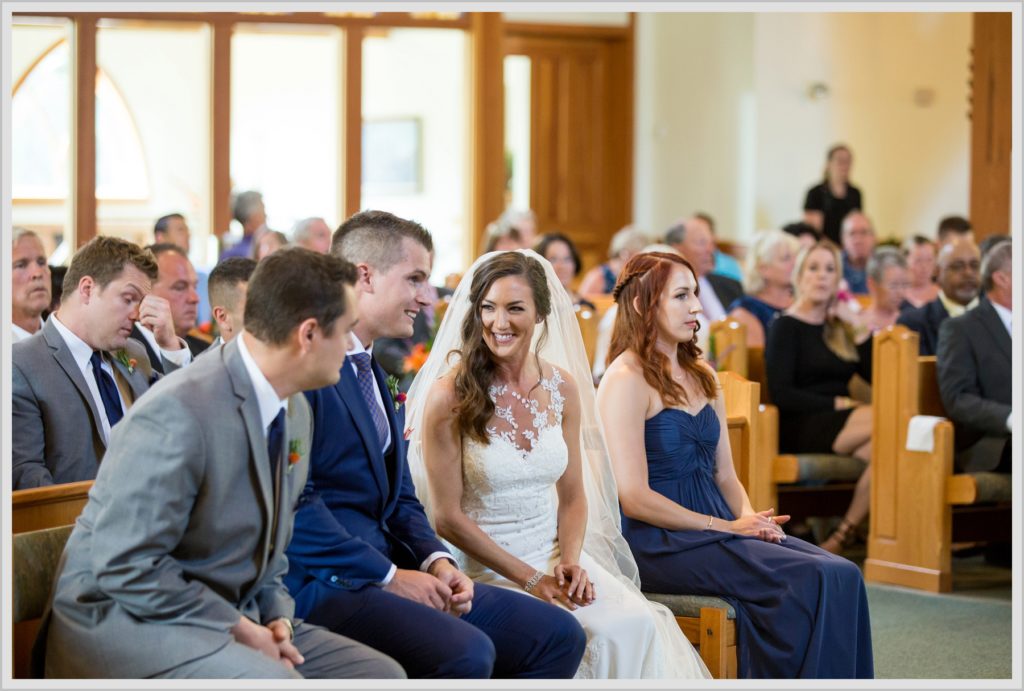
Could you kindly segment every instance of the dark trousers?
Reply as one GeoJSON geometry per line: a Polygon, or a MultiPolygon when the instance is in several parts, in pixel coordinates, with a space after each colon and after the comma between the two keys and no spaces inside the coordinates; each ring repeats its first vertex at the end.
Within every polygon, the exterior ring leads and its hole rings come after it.
{"type": "Polygon", "coordinates": [[[368,586],[356,591],[338,589],[314,580],[295,594],[296,616],[367,645],[395,659],[411,678],[572,678],[585,650],[586,638],[581,626],[567,611],[529,596],[498,587],[475,583],[472,611],[460,618],[388,592],[377,586],[368,586]]]}

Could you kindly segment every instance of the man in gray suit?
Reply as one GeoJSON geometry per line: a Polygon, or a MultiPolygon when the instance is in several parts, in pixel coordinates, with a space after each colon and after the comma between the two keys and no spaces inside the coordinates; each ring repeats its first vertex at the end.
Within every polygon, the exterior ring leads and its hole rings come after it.
{"type": "Polygon", "coordinates": [[[94,479],[112,427],[149,387],[153,371],[143,345],[129,337],[134,322],[142,313],[148,321],[171,319],[167,302],[148,294],[158,269],[152,254],[129,242],[111,237],[96,237],[77,251],[65,276],[61,306],[35,335],[12,346],[12,438],[13,488],[17,489],[94,479]]]}
{"type": "Polygon", "coordinates": [[[50,677],[142,678],[147,677],[200,678],[403,677],[401,667],[383,654],[320,628],[293,619],[294,603],[281,581],[287,570],[285,548],[291,537],[294,507],[306,482],[312,421],[303,392],[337,382],[356,314],[353,296],[354,266],[334,257],[295,248],[273,254],[251,276],[243,334],[225,346],[160,382],[115,430],[92,491],[65,549],[51,606],[38,639],[34,663],[50,677]]]}
{"type": "Polygon", "coordinates": [[[957,451],[955,461],[958,468],[965,472],[992,470],[1010,472],[1012,417],[1012,340],[1011,335],[1012,307],[1012,243],[1004,241],[993,246],[982,260],[982,287],[984,294],[976,307],[959,316],[946,319],[938,329],[937,374],[941,397],[946,410],[956,427],[955,439],[957,451]]]}

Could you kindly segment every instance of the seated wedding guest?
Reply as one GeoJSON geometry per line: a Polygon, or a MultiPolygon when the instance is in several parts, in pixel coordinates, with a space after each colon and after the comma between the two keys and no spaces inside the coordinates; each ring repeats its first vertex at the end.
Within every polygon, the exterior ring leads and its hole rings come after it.
{"type": "Polygon", "coordinates": [[[804,205],[804,221],[820,232],[823,236],[839,246],[841,223],[850,211],[864,209],[861,191],[850,183],[850,169],[852,165],[852,153],[848,146],[840,144],[832,147],[828,150],[824,181],[808,190],[804,205]]]}
{"type": "Polygon", "coordinates": [[[1002,242],[1011,240],[1010,236],[1003,234],[993,234],[985,237],[978,245],[983,264],[988,253],[992,249],[998,244],[1002,242]]]}
{"type": "Polygon", "coordinates": [[[617,525],[616,499],[612,487],[611,469],[600,436],[595,400],[575,310],[554,271],[531,251],[492,253],[475,262],[449,305],[451,316],[410,392],[410,465],[421,497],[429,507],[440,535],[454,546],[459,565],[479,584],[486,583],[567,608],[586,631],[588,650],[575,678],[707,678],[707,670],[665,607],[648,602],[640,591],[634,563],[617,525]]]}
{"type": "Polygon", "coordinates": [[[508,226],[517,231],[520,239],[521,247],[526,248],[533,246],[537,240],[537,221],[536,214],[530,209],[514,209],[510,207],[502,214],[502,218],[508,226]]]}
{"type": "Polygon", "coordinates": [[[289,246],[289,242],[287,236],[279,231],[275,231],[267,229],[260,236],[253,244],[251,257],[258,262],[282,248],[289,246]]]}
{"type": "Polygon", "coordinates": [[[971,239],[965,236],[954,236],[939,252],[937,260],[939,293],[937,298],[918,308],[907,308],[902,311],[896,322],[918,332],[919,338],[920,355],[936,355],[939,328],[942,322],[951,316],[959,316],[976,305],[978,301],[979,275],[981,264],[979,249],[971,239]]]}
{"type": "Polygon", "coordinates": [[[866,295],[868,291],[867,280],[867,264],[876,245],[876,236],[870,220],[862,213],[858,211],[852,211],[843,220],[841,225],[843,276],[849,290],[855,294],[866,295]]]}
{"type": "Polygon", "coordinates": [[[783,232],[791,235],[797,239],[801,248],[809,247],[814,245],[821,239],[822,235],[815,227],[803,221],[788,224],[782,227],[783,232]]]}
{"type": "Polygon", "coordinates": [[[352,294],[354,268],[335,258],[295,248],[264,262],[251,277],[244,332],[237,339],[169,379],[132,410],[115,431],[87,503],[67,543],[60,565],[50,608],[39,633],[47,678],[402,678],[401,668],[391,659],[359,643],[295,619],[294,604],[281,580],[287,568],[285,549],[292,530],[293,508],[307,480],[312,422],[302,391],[336,381],[356,315],[352,294]]]}
{"type": "Polygon", "coordinates": [[[38,335],[12,346],[12,433],[13,488],[17,489],[94,479],[111,431],[132,404],[149,389],[153,368],[142,344],[129,337],[135,320],[170,325],[169,309],[166,302],[149,294],[151,282],[157,277],[157,263],[150,252],[122,239],[100,236],[83,245],[73,257],[65,278],[61,307],[44,324],[38,335]]]}
{"type": "Polygon", "coordinates": [[[14,226],[12,238],[12,287],[11,291],[12,309],[11,342],[16,343],[29,337],[41,330],[43,323],[42,314],[49,309],[51,301],[51,275],[42,241],[36,233],[30,230],[14,226]]]}
{"type": "Polygon", "coordinates": [[[244,314],[248,282],[257,265],[253,259],[238,257],[232,257],[221,262],[211,271],[209,281],[209,298],[219,333],[217,340],[212,344],[211,348],[229,342],[244,329],[244,314]]]}
{"type": "Polygon", "coordinates": [[[896,323],[902,307],[906,304],[905,295],[910,283],[906,262],[900,251],[896,247],[883,246],[875,249],[867,263],[867,279],[870,301],[867,307],[857,315],[857,326],[873,333],[896,323]]]}
{"type": "Polygon", "coordinates": [[[906,261],[910,284],[905,294],[906,301],[913,307],[920,307],[936,298],[939,292],[939,285],[935,282],[936,266],[936,246],[934,242],[922,235],[915,235],[906,239],[902,246],[902,251],[906,261]]]}
{"type": "Polygon", "coordinates": [[[582,295],[606,295],[612,292],[619,272],[626,261],[640,251],[649,242],[643,232],[631,226],[627,226],[614,233],[610,243],[607,261],[588,271],[580,282],[579,291],[582,295]]]}
{"type": "Polygon", "coordinates": [[[793,296],[792,279],[793,265],[801,244],[794,237],[779,230],[764,230],[756,233],[746,256],[744,286],[746,294],[735,300],[729,306],[728,318],[745,325],[747,345],[751,347],[763,347],[768,329],[781,312],[791,305],[793,296]]]}
{"type": "Polygon", "coordinates": [[[939,329],[937,352],[937,377],[944,407],[955,425],[956,467],[963,472],[992,470],[1011,473],[1012,393],[1012,243],[1003,241],[991,248],[982,261],[981,284],[983,295],[975,308],[943,322],[939,329]]]}
{"type": "MultiPolygon", "coordinates": [[[[188,255],[190,251],[190,230],[183,215],[179,213],[171,213],[161,217],[154,223],[154,244],[170,243],[178,246],[188,255]]],[[[212,316],[210,306],[205,297],[208,293],[208,271],[196,268],[197,280],[197,291],[200,297],[200,301],[197,310],[197,323],[201,324],[210,320],[212,316]]]]}
{"type": "Polygon", "coordinates": [[[974,232],[971,224],[969,220],[963,217],[955,215],[951,215],[941,219],[938,225],[936,236],[937,252],[941,250],[945,245],[956,239],[965,239],[975,242],[974,232]]]}
{"type": "MultiPolygon", "coordinates": [[[[841,275],[841,260],[838,247],[824,240],[815,247],[802,251],[797,260],[794,282],[794,303],[769,329],[765,351],[765,368],[772,402],[779,408],[779,450],[783,453],[831,453],[854,456],[867,464],[871,458],[872,408],[850,398],[849,381],[855,373],[870,383],[872,374],[872,346],[870,337],[857,344],[852,326],[834,315],[841,275]]],[[[870,470],[866,467],[856,486],[853,498],[839,527],[821,546],[827,551],[838,553],[855,538],[857,528],[867,515],[869,507],[870,470]]]]}
{"type": "Polygon", "coordinates": [[[348,353],[335,384],[308,393],[314,430],[310,446],[310,477],[297,505],[294,535],[288,548],[288,572],[284,581],[296,602],[296,616],[373,647],[398,661],[410,677],[480,678],[497,677],[565,678],[573,675],[583,654],[584,636],[578,625],[566,611],[486,584],[473,584],[435,534],[416,495],[406,458],[405,407],[372,354],[377,338],[411,336],[415,315],[427,306],[432,238],[421,225],[382,211],[363,211],[349,218],[334,234],[331,253],[357,266],[356,301],[359,316],[348,353]]]}
{"type": "MultiPolygon", "coordinates": [[[[789,516],[775,516],[772,508],[755,511],[736,473],[731,453],[721,384],[694,341],[702,302],[695,269],[680,256],[667,254],[642,254],[626,264],[614,294],[620,310],[610,355],[613,359],[598,389],[598,399],[622,513],[622,531],[637,562],[644,592],[716,596],[727,600],[736,611],[737,674],[741,678],[869,678],[874,674],[867,594],[857,565],[782,532],[789,516]]],[[[838,270],[830,282],[838,284],[838,270]]]]}
{"type": "Polygon", "coordinates": [[[580,257],[575,245],[569,237],[561,233],[544,233],[532,249],[550,262],[563,287],[576,307],[592,310],[596,309],[594,304],[572,289],[571,284],[579,274],[582,268],[580,257]]]}
{"type": "Polygon", "coordinates": [[[297,221],[291,231],[292,242],[296,245],[324,254],[330,252],[331,238],[331,231],[325,220],[319,217],[311,217],[297,221]]]}
{"type": "Polygon", "coordinates": [[[232,207],[233,218],[242,226],[242,238],[234,244],[221,252],[219,261],[234,256],[249,257],[253,256],[253,244],[266,229],[266,212],[262,194],[257,191],[252,190],[241,192],[233,196],[232,207]]]}
{"type": "MultiPolygon", "coordinates": [[[[152,294],[167,301],[169,305],[174,335],[185,343],[193,358],[209,346],[212,339],[195,331],[198,314],[199,295],[198,290],[198,277],[188,257],[182,249],[169,243],[147,246],[156,259],[159,271],[157,280],[152,285],[152,294]]],[[[169,347],[154,332],[142,323],[132,335],[136,338],[143,335],[151,361],[157,359],[157,349],[169,347]]],[[[188,361],[180,361],[175,364],[184,365],[188,361]]]]}
{"type": "MultiPolygon", "coordinates": [[[[738,260],[731,255],[720,250],[716,241],[714,252],[714,266],[711,273],[725,276],[739,282],[743,282],[743,271],[738,260]]],[[[693,216],[702,220],[706,223],[714,238],[716,234],[716,227],[714,219],[708,214],[704,212],[695,212],[693,216]]]]}
{"type": "Polygon", "coordinates": [[[727,316],[727,307],[743,295],[743,288],[739,282],[729,278],[711,273],[714,265],[714,239],[707,221],[695,216],[669,229],[665,236],[665,242],[674,248],[695,267],[700,288],[703,311],[697,316],[701,327],[698,333],[698,345],[706,350],[711,323],[727,316]]]}

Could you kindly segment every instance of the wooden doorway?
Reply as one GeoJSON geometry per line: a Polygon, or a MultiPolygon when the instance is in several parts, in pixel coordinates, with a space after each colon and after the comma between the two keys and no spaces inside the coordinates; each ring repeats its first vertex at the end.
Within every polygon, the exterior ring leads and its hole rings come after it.
{"type": "Polygon", "coordinates": [[[578,246],[585,269],[604,261],[611,235],[632,221],[633,133],[633,26],[613,29],[604,28],[507,25],[504,55],[528,58],[528,118],[529,164],[517,170],[514,157],[506,161],[509,174],[524,175],[528,169],[529,205],[536,213],[539,232],[560,231],[570,236],[578,246]]]}

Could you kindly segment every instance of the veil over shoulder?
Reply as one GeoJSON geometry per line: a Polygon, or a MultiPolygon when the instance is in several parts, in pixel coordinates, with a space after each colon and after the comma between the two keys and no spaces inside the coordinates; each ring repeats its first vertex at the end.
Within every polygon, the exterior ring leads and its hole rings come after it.
{"type": "MultiPolygon", "coordinates": [[[[551,313],[546,320],[546,339],[538,354],[545,360],[569,372],[576,382],[580,397],[581,422],[580,441],[584,481],[588,507],[588,520],[584,542],[585,552],[623,584],[641,596],[637,565],[621,532],[616,485],[599,418],[589,365],[573,304],[548,261],[531,250],[515,250],[538,260],[544,268],[551,296],[551,313]]],[[[434,520],[425,466],[422,455],[422,424],[428,392],[435,381],[457,366],[462,345],[461,326],[471,308],[469,294],[475,272],[484,264],[503,252],[492,252],[479,257],[466,273],[452,296],[434,340],[429,357],[418,373],[409,391],[407,409],[408,463],[417,494],[433,524],[434,520]]],[[[663,642],[664,676],[671,677],[710,676],[677,625],[670,611],[662,605],[647,602],[654,612],[658,628],[658,639],[663,642]]],[[[533,346],[535,350],[544,328],[535,330],[533,346]]]]}

